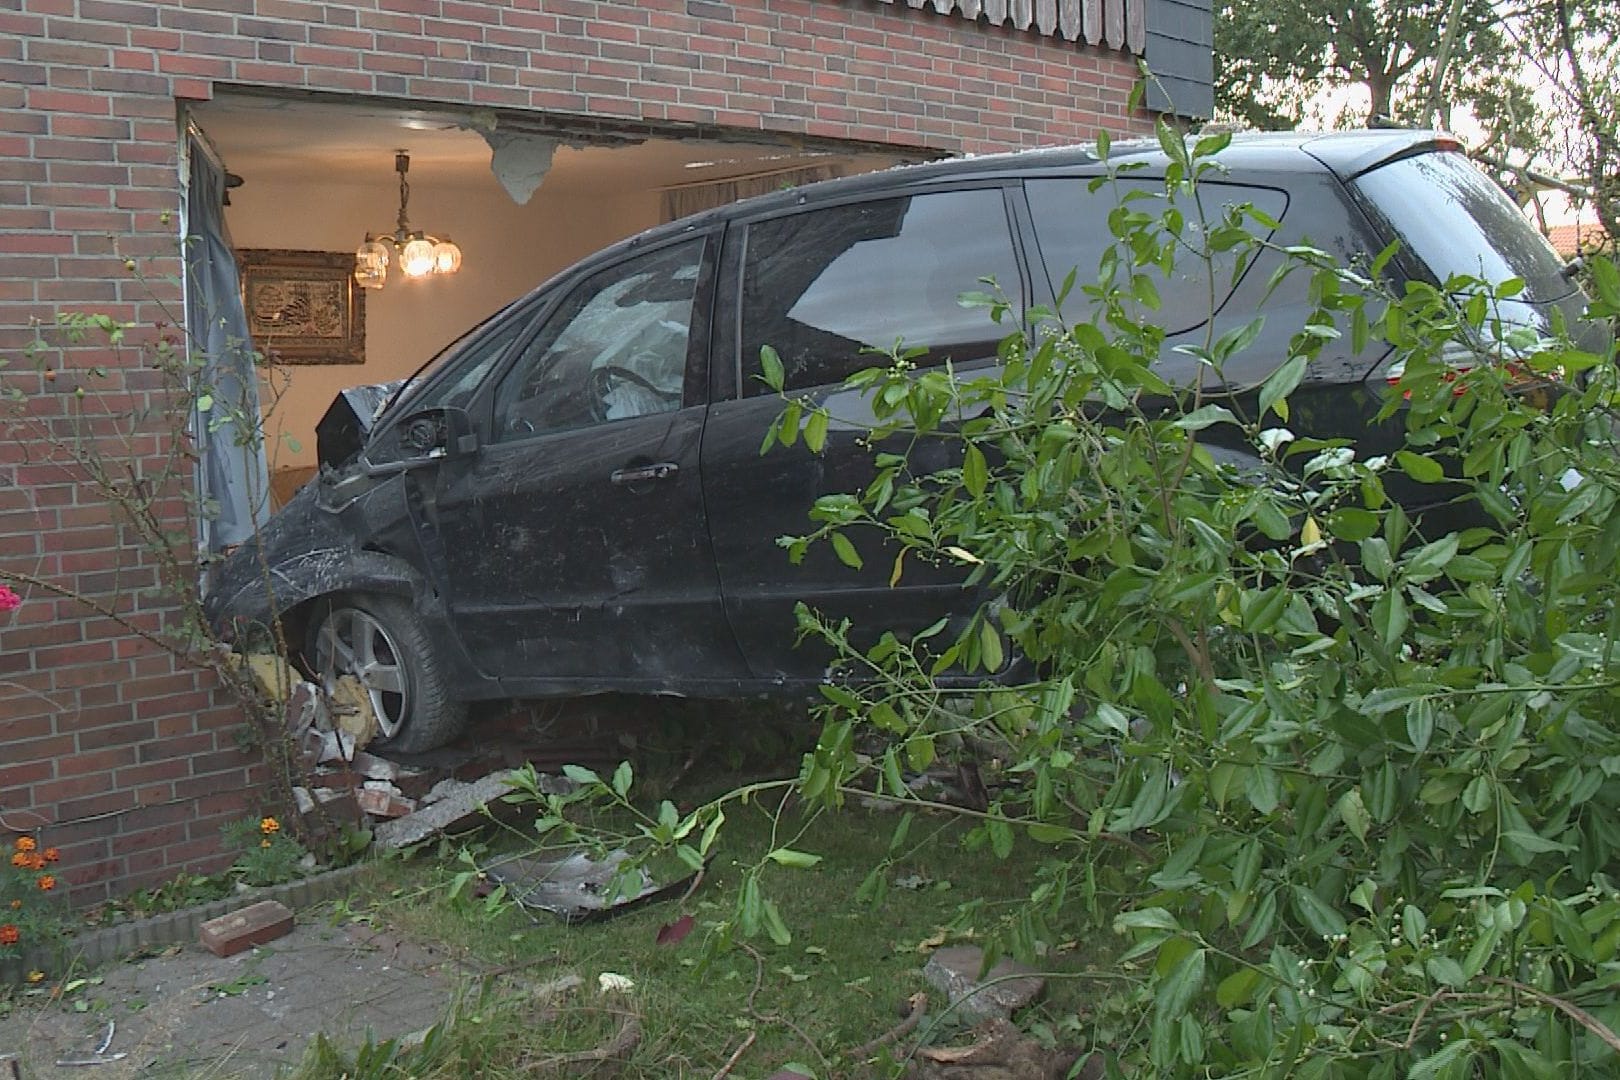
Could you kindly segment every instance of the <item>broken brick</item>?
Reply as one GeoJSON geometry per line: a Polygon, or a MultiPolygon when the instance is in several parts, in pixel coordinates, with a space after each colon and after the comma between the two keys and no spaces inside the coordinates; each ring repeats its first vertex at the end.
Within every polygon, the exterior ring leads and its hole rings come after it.
{"type": "Polygon", "coordinates": [[[203,923],[199,931],[199,944],[220,957],[229,956],[280,937],[290,932],[293,926],[293,913],[280,902],[266,900],[203,923]]]}
{"type": "Polygon", "coordinates": [[[391,818],[403,817],[416,809],[415,803],[402,797],[393,791],[378,788],[364,787],[353,792],[355,799],[361,809],[367,814],[378,817],[391,818]]]}

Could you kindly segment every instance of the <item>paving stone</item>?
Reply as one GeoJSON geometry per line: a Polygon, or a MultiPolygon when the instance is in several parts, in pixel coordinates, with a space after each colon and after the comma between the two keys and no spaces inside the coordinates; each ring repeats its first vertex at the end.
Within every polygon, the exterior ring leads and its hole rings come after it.
{"type": "Polygon", "coordinates": [[[984,960],[983,950],[974,946],[954,946],[936,950],[925,965],[923,975],[927,982],[945,993],[954,1007],[953,1014],[966,1024],[977,1024],[990,1019],[1009,1019],[1012,1014],[1036,1000],[1044,990],[1044,980],[1030,967],[1010,958],[1001,959],[982,979],[978,976],[984,960]]]}

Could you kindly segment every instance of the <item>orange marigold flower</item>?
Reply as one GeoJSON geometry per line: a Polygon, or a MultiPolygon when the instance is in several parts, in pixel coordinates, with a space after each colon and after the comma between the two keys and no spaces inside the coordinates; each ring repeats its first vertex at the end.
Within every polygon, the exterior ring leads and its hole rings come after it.
{"type": "Polygon", "coordinates": [[[18,836],[15,841],[15,847],[18,852],[31,852],[35,850],[37,846],[37,842],[31,837],[27,836],[18,836]]]}
{"type": "Polygon", "coordinates": [[[43,858],[49,863],[53,863],[59,861],[60,857],[59,849],[53,847],[44,849],[43,858]]]}
{"type": "Polygon", "coordinates": [[[272,845],[272,841],[267,837],[261,840],[261,848],[270,848],[272,845]]]}
{"type": "Polygon", "coordinates": [[[36,984],[42,982],[45,977],[45,972],[38,970],[32,970],[27,973],[27,981],[31,984],[36,984]]]}
{"type": "Polygon", "coordinates": [[[44,856],[36,852],[25,856],[26,861],[24,865],[26,869],[36,872],[44,868],[46,862],[44,856]]]}
{"type": "Polygon", "coordinates": [[[273,817],[266,817],[261,820],[260,825],[261,832],[267,834],[272,834],[280,830],[279,822],[273,817]]]}
{"type": "Polygon", "coordinates": [[[12,945],[17,944],[20,940],[20,932],[17,926],[13,924],[0,925],[0,945],[12,945]]]}
{"type": "Polygon", "coordinates": [[[30,861],[30,856],[24,852],[19,851],[12,854],[10,861],[12,866],[21,868],[25,868],[30,861]]]}
{"type": "Polygon", "coordinates": [[[49,891],[55,888],[57,882],[55,877],[51,875],[43,875],[37,881],[38,887],[43,891],[49,891]]]}
{"type": "Polygon", "coordinates": [[[22,899],[13,899],[10,903],[10,907],[14,910],[20,909],[23,905],[22,899]]]}

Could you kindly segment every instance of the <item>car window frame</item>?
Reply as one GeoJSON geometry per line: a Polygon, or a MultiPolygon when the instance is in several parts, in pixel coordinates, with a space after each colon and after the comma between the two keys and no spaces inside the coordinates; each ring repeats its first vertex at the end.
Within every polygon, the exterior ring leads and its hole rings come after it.
{"type": "MultiPolygon", "coordinates": [[[[744,400],[761,395],[745,395],[746,378],[742,353],[744,300],[744,279],[749,229],[759,223],[860,204],[974,190],[995,190],[1001,194],[1006,233],[1019,278],[1017,299],[1022,322],[1027,325],[1030,307],[1035,303],[1030,255],[1017,204],[1022,201],[1021,176],[993,175],[967,178],[948,178],[858,192],[838,198],[807,200],[794,205],[732,216],[727,223],[717,270],[726,307],[716,312],[711,360],[711,402],[744,400]]],[[[803,387],[799,392],[842,384],[840,380],[803,387]]],[[[874,367],[881,361],[874,356],[874,367]]]]}

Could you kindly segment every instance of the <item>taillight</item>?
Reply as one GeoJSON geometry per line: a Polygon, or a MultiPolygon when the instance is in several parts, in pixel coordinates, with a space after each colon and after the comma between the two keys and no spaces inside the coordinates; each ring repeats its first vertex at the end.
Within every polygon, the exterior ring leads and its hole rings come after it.
{"type": "MultiPolygon", "coordinates": [[[[1506,375],[1506,387],[1509,392],[1516,393],[1561,381],[1560,371],[1536,372],[1521,357],[1528,354],[1519,353],[1504,343],[1498,343],[1497,357],[1494,366],[1506,375]]],[[[1461,382],[1463,375],[1493,358],[1461,342],[1447,342],[1436,358],[1442,367],[1439,377],[1442,382],[1456,383],[1452,393],[1460,397],[1468,388],[1461,382]]],[[[1404,360],[1395,360],[1386,370],[1385,381],[1390,388],[1399,388],[1407,365],[1404,360]]],[[[1402,397],[1410,400],[1411,390],[1402,390],[1402,397]]]]}

